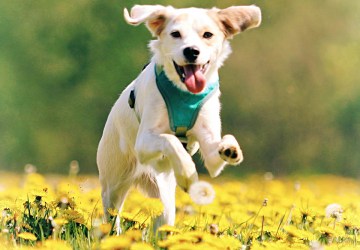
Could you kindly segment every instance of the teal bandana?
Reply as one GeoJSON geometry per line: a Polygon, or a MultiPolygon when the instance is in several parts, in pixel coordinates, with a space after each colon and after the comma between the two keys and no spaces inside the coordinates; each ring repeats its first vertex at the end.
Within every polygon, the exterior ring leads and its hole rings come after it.
{"type": "Polygon", "coordinates": [[[208,83],[205,89],[200,93],[196,94],[186,91],[180,89],[168,79],[165,73],[161,67],[155,66],[156,83],[159,90],[165,102],[167,107],[171,130],[174,131],[176,136],[186,139],[186,132],[192,128],[197,120],[198,114],[202,106],[216,91],[219,87],[219,82],[218,80],[212,83],[208,83]]]}

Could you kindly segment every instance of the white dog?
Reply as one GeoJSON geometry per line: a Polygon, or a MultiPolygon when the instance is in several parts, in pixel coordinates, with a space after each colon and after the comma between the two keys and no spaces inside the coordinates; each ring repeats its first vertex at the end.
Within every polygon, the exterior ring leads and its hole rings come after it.
{"type": "MultiPolygon", "coordinates": [[[[136,185],[149,196],[160,198],[164,205],[164,211],[156,223],[173,225],[175,220],[175,188],[177,184],[185,190],[197,179],[197,172],[191,156],[200,148],[204,163],[211,177],[218,176],[226,164],[237,165],[243,160],[242,152],[236,139],[231,135],[221,136],[219,76],[217,71],[231,51],[228,38],[247,29],[259,26],[261,19],[260,9],[255,6],[236,6],[223,9],[206,9],[194,8],[178,9],[156,5],[135,5],[130,14],[124,8],[124,17],[129,24],[136,25],[145,22],[148,29],[157,39],[150,42],[149,46],[153,54],[151,61],[140,74],[122,93],[109,114],[99,146],[97,156],[97,161],[102,189],[102,198],[105,215],[109,208],[121,209],[130,187],[136,185]]],[[[119,220],[116,227],[119,231],[119,220]]]]}

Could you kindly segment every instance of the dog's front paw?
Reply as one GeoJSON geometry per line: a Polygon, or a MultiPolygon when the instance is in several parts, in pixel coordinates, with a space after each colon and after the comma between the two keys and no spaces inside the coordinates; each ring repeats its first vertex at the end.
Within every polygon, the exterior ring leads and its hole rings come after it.
{"type": "Polygon", "coordinates": [[[230,135],[225,135],[222,140],[219,146],[219,150],[218,151],[221,158],[229,164],[231,165],[235,165],[240,164],[243,160],[243,155],[239,145],[234,136],[230,135]]]}

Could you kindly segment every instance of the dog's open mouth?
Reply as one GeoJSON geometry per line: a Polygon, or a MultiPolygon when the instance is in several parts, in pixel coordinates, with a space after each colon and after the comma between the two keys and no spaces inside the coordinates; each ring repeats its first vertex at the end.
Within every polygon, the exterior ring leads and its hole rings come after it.
{"type": "Polygon", "coordinates": [[[176,64],[174,60],[173,62],[174,66],[181,80],[186,86],[189,91],[195,94],[200,92],[205,88],[206,84],[206,80],[204,75],[206,71],[209,64],[209,62],[203,65],[189,64],[182,66],[176,64]]]}

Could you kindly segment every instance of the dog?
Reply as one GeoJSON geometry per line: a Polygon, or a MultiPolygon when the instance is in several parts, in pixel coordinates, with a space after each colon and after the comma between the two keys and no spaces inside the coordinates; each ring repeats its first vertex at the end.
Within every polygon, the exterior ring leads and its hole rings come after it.
{"type": "MultiPolygon", "coordinates": [[[[136,186],[148,196],[160,198],[164,206],[163,214],[155,220],[158,226],[163,224],[174,225],[175,219],[175,189],[177,184],[186,191],[190,185],[199,179],[192,156],[199,148],[210,177],[217,177],[227,164],[238,165],[244,158],[237,140],[231,135],[221,136],[219,75],[218,70],[231,52],[229,41],[233,36],[248,29],[258,27],[261,22],[261,12],[258,6],[235,6],[223,9],[214,8],[210,9],[192,8],[177,9],[170,6],[152,5],[135,5],[129,13],[125,7],[124,16],[127,23],[133,25],[145,24],[156,40],[150,41],[149,47],[153,55],[150,62],[133,82],[123,91],[110,112],[97,150],[97,162],[102,190],[102,200],[105,216],[109,219],[108,208],[121,209],[130,187],[136,186]]],[[[121,233],[119,217],[116,222],[117,233],[121,233]]]]}

